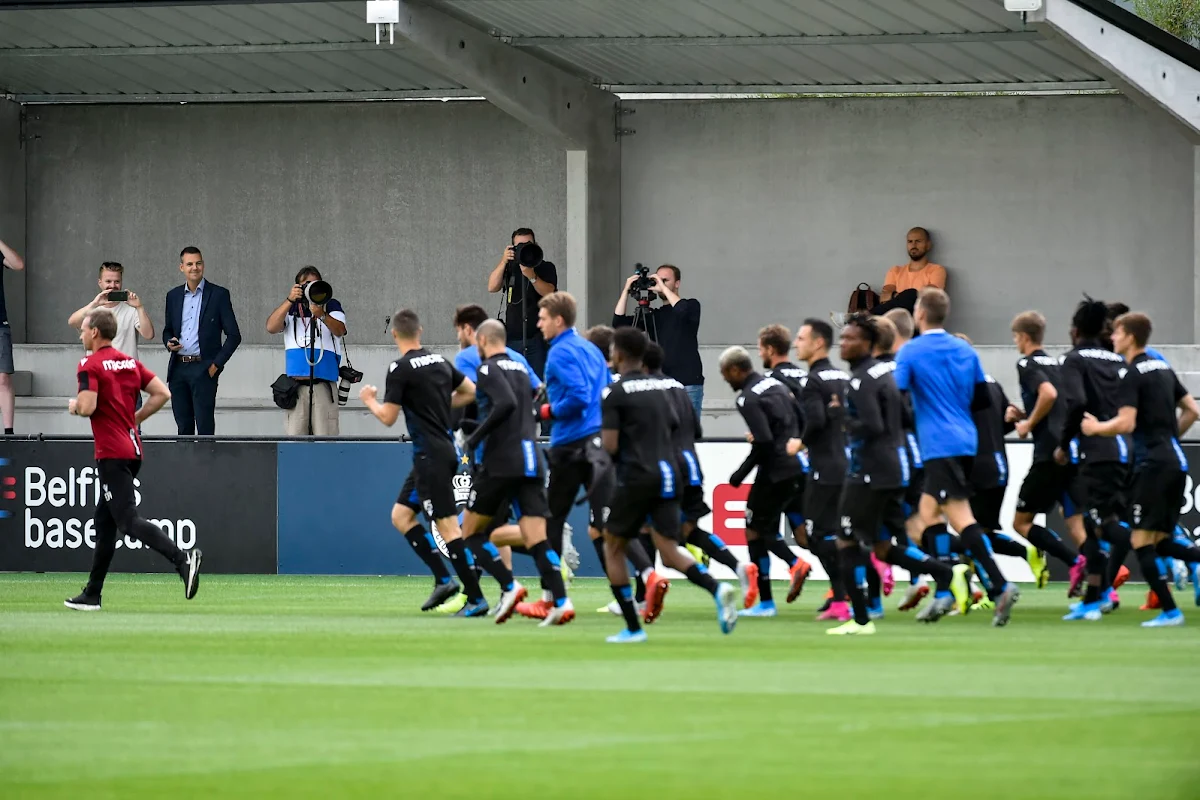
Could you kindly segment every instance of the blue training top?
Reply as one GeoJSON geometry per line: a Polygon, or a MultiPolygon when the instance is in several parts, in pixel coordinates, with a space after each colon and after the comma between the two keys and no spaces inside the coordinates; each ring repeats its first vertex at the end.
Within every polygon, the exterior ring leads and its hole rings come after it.
{"type": "Polygon", "coordinates": [[[600,350],[571,327],[551,340],[544,375],[553,422],[551,430],[551,447],[599,434],[602,420],[601,393],[610,382],[611,374],[600,350]]]}
{"type": "Polygon", "coordinates": [[[977,384],[987,382],[978,357],[971,345],[939,329],[924,333],[903,346],[897,355],[894,377],[899,389],[910,392],[920,448],[925,461],[942,458],[973,456],[977,454],[977,432],[971,408],[977,384]]]}

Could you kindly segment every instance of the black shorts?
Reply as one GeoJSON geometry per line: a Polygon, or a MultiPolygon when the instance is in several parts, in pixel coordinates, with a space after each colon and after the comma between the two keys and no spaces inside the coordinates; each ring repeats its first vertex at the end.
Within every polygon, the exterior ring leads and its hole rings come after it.
{"type": "Polygon", "coordinates": [[[565,520],[575,503],[581,488],[586,490],[589,506],[589,521],[591,528],[604,529],[605,516],[612,501],[615,478],[610,458],[603,450],[599,442],[599,435],[550,448],[546,454],[550,472],[547,490],[548,516],[565,520]]]}
{"type": "Polygon", "coordinates": [[[1145,464],[1134,474],[1129,506],[1130,522],[1133,529],[1174,535],[1186,491],[1187,474],[1178,468],[1165,465],[1145,464]]]}
{"type": "Polygon", "coordinates": [[[1082,504],[1081,508],[1091,519],[1094,524],[1099,525],[1112,516],[1122,520],[1125,515],[1127,494],[1129,486],[1129,466],[1118,462],[1084,463],[1078,469],[1077,489],[1073,490],[1082,504]]]}
{"type": "Polygon", "coordinates": [[[810,535],[823,538],[837,535],[841,529],[839,512],[840,508],[840,500],[843,489],[842,485],[834,484],[822,484],[810,481],[807,485],[804,497],[804,510],[806,518],[811,524],[810,535]]]}
{"type": "Polygon", "coordinates": [[[840,534],[844,539],[857,541],[866,547],[873,548],[878,542],[890,542],[894,537],[907,544],[904,507],[904,488],[884,489],[874,489],[864,484],[848,483],[842,493],[840,514],[842,526],[840,534]]]}
{"type": "MultiPolygon", "coordinates": [[[[1017,503],[1017,511],[1035,514],[1050,513],[1057,505],[1064,504],[1064,516],[1071,516],[1065,513],[1068,503],[1063,503],[1064,493],[1074,491],[1073,478],[1075,467],[1071,465],[1060,465],[1052,461],[1033,462],[1022,484],[1017,503]]],[[[1078,497],[1073,505],[1078,505],[1078,497]]]]}
{"type": "Polygon", "coordinates": [[[681,515],[682,521],[694,524],[698,523],[700,519],[711,513],[711,509],[705,501],[703,486],[689,486],[684,487],[681,499],[681,515]]]}
{"type": "Polygon", "coordinates": [[[454,482],[457,474],[457,457],[452,449],[448,458],[444,455],[424,454],[415,454],[413,468],[402,487],[396,502],[418,513],[424,512],[428,519],[433,520],[457,516],[454,482]]]}
{"type": "Polygon", "coordinates": [[[807,517],[805,513],[808,479],[806,474],[799,477],[796,489],[784,509],[784,514],[790,529],[794,531],[802,527],[807,530],[807,517]]]}
{"type": "Polygon", "coordinates": [[[912,470],[908,486],[905,490],[904,500],[906,513],[909,517],[915,515],[918,511],[925,481],[925,471],[924,466],[912,470]]]}
{"type": "Polygon", "coordinates": [[[548,512],[544,482],[540,477],[530,478],[521,476],[505,477],[487,475],[486,468],[477,474],[467,505],[467,510],[485,517],[497,517],[503,510],[505,523],[510,512],[520,518],[524,516],[545,517],[548,512]]]}
{"type": "Polygon", "coordinates": [[[931,496],[940,504],[954,500],[970,500],[974,491],[969,480],[972,470],[974,458],[969,456],[932,459],[924,461],[925,476],[922,494],[931,496]]]}
{"type": "Polygon", "coordinates": [[[794,478],[778,482],[758,480],[752,485],[747,502],[745,518],[746,529],[754,531],[764,537],[771,537],[780,533],[780,522],[785,509],[791,501],[798,488],[799,480],[794,478]]]}
{"type": "Polygon", "coordinates": [[[604,527],[605,532],[626,539],[635,538],[647,524],[661,535],[677,542],[681,541],[680,510],[680,500],[678,496],[670,498],[663,498],[661,484],[650,484],[616,485],[614,493],[614,506],[606,510],[607,517],[604,527]]]}
{"type": "Polygon", "coordinates": [[[971,510],[977,522],[987,530],[993,532],[1001,531],[1000,515],[1007,488],[1005,485],[992,488],[977,489],[970,501],[971,510]]]}

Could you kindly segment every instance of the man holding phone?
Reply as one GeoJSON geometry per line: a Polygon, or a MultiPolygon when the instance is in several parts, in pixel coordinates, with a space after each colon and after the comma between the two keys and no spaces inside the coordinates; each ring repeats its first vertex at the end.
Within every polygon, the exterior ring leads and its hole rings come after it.
{"type": "Polygon", "coordinates": [[[138,335],[150,341],[156,336],[154,326],[138,294],[123,289],[123,267],[121,263],[105,261],[99,269],[98,285],[101,291],[88,304],[74,312],[68,319],[68,324],[78,330],[89,312],[97,308],[110,309],[117,321],[117,331],[113,341],[113,347],[135,359],[138,358],[138,335]]]}

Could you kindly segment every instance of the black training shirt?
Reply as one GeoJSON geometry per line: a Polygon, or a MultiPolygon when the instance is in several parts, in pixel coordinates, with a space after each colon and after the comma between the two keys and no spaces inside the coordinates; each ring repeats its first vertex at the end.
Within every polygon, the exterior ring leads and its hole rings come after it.
{"type": "Polygon", "coordinates": [[[1186,471],[1187,463],[1178,441],[1178,425],[1176,411],[1179,401],[1187,395],[1187,391],[1166,361],[1153,358],[1143,352],[1135,357],[1122,372],[1122,378],[1116,401],[1117,407],[1133,407],[1137,409],[1136,426],[1134,431],[1135,449],[1144,456],[1141,463],[1178,468],[1186,471]]]}
{"type": "Polygon", "coordinates": [[[695,449],[696,440],[702,437],[701,424],[684,386],[674,379],[667,378],[659,372],[652,377],[664,378],[673,384],[668,393],[674,409],[680,420],[680,424],[673,437],[680,475],[686,485],[700,486],[703,484],[703,475],[695,449]]]}
{"type": "Polygon", "coordinates": [[[451,430],[451,394],[466,377],[441,356],[421,348],[409,352],[390,364],[383,402],[399,405],[404,412],[409,435],[413,439],[415,453],[427,454],[435,450],[442,456],[447,446],[453,455],[454,448],[451,430]]]}
{"type": "Polygon", "coordinates": [[[873,489],[893,489],[907,486],[910,476],[910,469],[903,431],[903,400],[893,378],[894,366],[891,362],[879,362],[871,356],[852,364],[851,377],[846,393],[844,412],[846,436],[850,453],[846,475],[846,483],[867,485],[873,489]]]}
{"type": "MultiPolygon", "coordinates": [[[[915,430],[915,417],[912,407],[911,398],[908,392],[901,390],[900,394],[903,400],[902,413],[902,422],[909,460],[910,469],[915,470],[923,469],[923,458],[915,430]]],[[[877,361],[891,365],[891,370],[894,374],[896,365],[894,353],[886,353],[876,356],[877,361]]]]}
{"type": "Polygon", "coordinates": [[[750,454],[730,479],[731,483],[741,483],[754,467],[758,467],[756,481],[776,483],[794,479],[802,473],[800,460],[787,454],[787,443],[790,438],[799,438],[800,431],[797,422],[791,393],[781,381],[752,372],[748,377],[735,403],[753,438],[750,454]]]}
{"type": "Polygon", "coordinates": [[[844,482],[847,468],[845,437],[841,420],[830,418],[828,405],[835,396],[843,400],[850,375],[842,370],[835,368],[827,358],[813,362],[803,382],[802,395],[805,423],[801,438],[808,450],[811,467],[811,479],[819,484],[840,485],[844,482]]]}
{"type": "Polygon", "coordinates": [[[502,353],[486,359],[477,370],[477,394],[485,395],[489,401],[489,411],[466,442],[465,452],[474,452],[476,446],[482,441],[482,466],[491,476],[538,478],[542,477],[539,451],[536,444],[537,424],[532,407],[532,385],[525,365],[502,353]]]}
{"type": "Polygon", "coordinates": [[[1053,460],[1054,452],[1059,445],[1065,420],[1067,401],[1061,394],[1060,360],[1039,349],[1030,355],[1017,361],[1017,369],[1022,401],[1027,415],[1031,415],[1037,402],[1039,386],[1048,382],[1060,395],[1047,415],[1031,431],[1034,446],[1033,457],[1034,464],[1053,460]]]}
{"type": "Polygon", "coordinates": [[[804,386],[804,380],[808,372],[789,362],[782,362],[774,367],[763,372],[765,377],[774,377],[783,383],[792,394],[799,428],[802,432],[805,428],[805,416],[802,397],[804,386]]]}
{"type": "MultiPolygon", "coordinates": [[[[525,308],[525,329],[524,334],[526,339],[540,339],[542,335],[537,326],[538,304],[542,297],[537,291],[532,281],[525,277],[514,263],[505,268],[511,270],[515,277],[510,284],[506,281],[504,290],[506,303],[505,320],[508,341],[513,342],[522,340],[522,313],[525,308]],[[522,297],[523,288],[526,294],[522,297]]],[[[556,287],[558,283],[556,266],[551,261],[544,261],[534,268],[535,276],[556,287]]]]}
{"type": "MultiPolygon", "coordinates": [[[[665,304],[649,311],[648,332],[664,350],[663,373],[686,386],[703,385],[704,381],[702,362],[699,354],[698,331],[702,307],[697,299],[681,299],[673,306],[665,304]]],[[[633,315],[614,315],[612,323],[613,328],[633,325],[633,315]]]]}
{"type": "Polygon", "coordinates": [[[1071,441],[1078,438],[1078,459],[1085,463],[1100,463],[1109,462],[1130,463],[1130,442],[1124,437],[1081,437],[1080,424],[1086,411],[1102,422],[1113,418],[1118,410],[1117,393],[1126,364],[1123,358],[1096,341],[1084,341],[1067,353],[1062,362],[1059,374],[1066,397],[1065,421],[1059,444],[1069,452],[1074,460],[1076,448],[1071,441]]]}
{"type": "Polygon", "coordinates": [[[993,489],[1008,484],[1008,466],[1004,438],[1015,426],[1011,423],[1006,423],[1004,417],[1010,402],[999,383],[989,374],[986,378],[990,401],[987,407],[973,411],[973,420],[978,434],[978,447],[970,478],[973,487],[979,489],[993,489]]]}
{"type": "Polygon", "coordinates": [[[676,453],[674,440],[675,430],[681,424],[671,398],[675,382],[667,378],[653,377],[639,371],[625,374],[620,381],[605,388],[602,393],[602,429],[619,431],[618,450],[614,457],[619,481],[625,485],[658,485],[662,497],[677,497],[679,491],[676,453]]]}

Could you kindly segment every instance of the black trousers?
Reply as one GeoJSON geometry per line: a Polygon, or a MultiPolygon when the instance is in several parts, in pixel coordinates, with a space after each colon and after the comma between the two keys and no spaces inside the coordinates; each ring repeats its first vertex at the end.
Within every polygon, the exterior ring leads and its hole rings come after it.
{"type": "Polygon", "coordinates": [[[544,380],[544,371],[548,350],[548,346],[540,331],[536,331],[523,340],[520,336],[513,337],[509,335],[507,346],[520,353],[524,356],[539,378],[544,380]]]}
{"type": "Polygon", "coordinates": [[[190,363],[176,363],[169,379],[172,407],[178,435],[213,435],[215,431],[215,407],[218,378],[208,376],[209,362],[201,361],[190,363]]]}
{"type": "Polygon", "coordinates": [[[132,536],[168,559],[179,571],[185,563],[185,554],[160,528],[137,515],[134,480],[143,464],[140,460],[103,459],[96,464],[101,483],[101,496],[94,513],[95,547],[92,566],[86,593],[99,596],[114,556],[118,533],[124,536],[132,536]]]}
{"type": "Polygon", "coordinates": [[[891,310],[898,308],[907,309],[910,313],[914,312],[916,303],[919,298],[919,291],[915,289],[909,289],[897,293],[891,300],[882,303],[871,309],[870,314],[876,316],[882,315],[891,310]]]}

